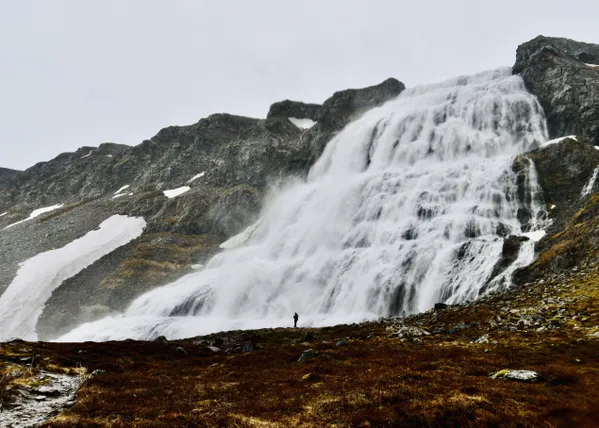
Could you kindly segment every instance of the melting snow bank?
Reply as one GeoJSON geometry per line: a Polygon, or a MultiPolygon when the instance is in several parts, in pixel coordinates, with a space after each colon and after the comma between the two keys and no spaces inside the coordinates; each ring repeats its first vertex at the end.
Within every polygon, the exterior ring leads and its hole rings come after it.
{"type": "Polygon", "coordinates": [[[5,340],[16,337],[32,341],[38,340],[34,328],[46,302],[54,290],[66,279],[73,276],[105,255],[141,235],[146,223],[143,218],[114,215],[100,224],[99,230],[90,231],[84,236],[59,249],[48,251],[37,255],[23,262],[15,278],[0,298],[0,324],[3,328],[0,332],[0,340],[5,340]]]}
{"type": "Polygon", "coordinates": [[[57,414],[66,407],[72,404],[76,393],[82,381],[81,377],[45,372],[41,371],[36,379],[42,386],[35,388],[22,388],[18,390],[13,402],[6,404],[0,403],[0,427],[26,428],[38,426],[57,414]]]}
{"type": "Polygon", "coordinates": [[[184,186],[177,188],[163,191],[163,193],[168,199],[173,198],[185,193],[190,190],[190,186],[184,186]]]}
{"type": "Polygon", "coordinates": [[[203,177],[205,174],[205,172],[200,172],[202,173],[197,174],[191,178],[191,179],[187,181],[187,183],[191,183],[197,179],[203,177]]]}
{"type": "Polygon", "coordinates": [[[298,119],[300,118],[294,118],[290,117],[289,120],[292,123],[297,127],[303,129],[308,129],[315,125],[317,123],[316,122],[306,118],[298,119]]]}
{"type": "Polygon", "coordinates": [[[42,208],[32,211],[28,218],[25,219],[11,224],[5,227],[5,229],[30,220],[43,214],[54,210],[62,207],[65,204],[58,204],[51,206],[42,208]]]}

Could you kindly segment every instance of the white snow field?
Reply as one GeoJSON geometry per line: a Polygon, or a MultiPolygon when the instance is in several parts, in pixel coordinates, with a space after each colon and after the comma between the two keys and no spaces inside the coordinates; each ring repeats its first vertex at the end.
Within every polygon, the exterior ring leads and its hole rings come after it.
{"type": "Polygon", "coordinates": [[[51,206],[42,208],[32,211],[28,218],[19,221],[11,224],[5,227],[5,229],[12,227],[19,224],[23,223],[41,215],[45,213],[50,212],[56,209],[60,208],[65,204],[58,204],[51,206]]]}
{"type": "Polygon", "coordinates": [[[303,129],[308,129],[315,125],[317,123],[310,119],[304,118],[301,119],[289,117],[289,121],[292,123],[297,127],[303,129]]]}
{"type": "Polygon", "coordinates": [[[185,193],[190,190],[190,186],[184,186],[177,188],[168,190],[164,190],[163,193],[166,197],[170,199],[181,195],[185,193]]]}
{"type": "Polygon", "coordinates": [[[85,236],[71,242],[64,247],[39,254],[23,262],[14,280],[0,297],[0,340],[4,341],[16,337],[28,340],[38,340],[34,328],[46,302],[54,290],[66,279],[73,276],[105,255],[141,235],[146,223],[143,218],[114,215],[101,223],[99,229],[88,232],[85,236]]]}

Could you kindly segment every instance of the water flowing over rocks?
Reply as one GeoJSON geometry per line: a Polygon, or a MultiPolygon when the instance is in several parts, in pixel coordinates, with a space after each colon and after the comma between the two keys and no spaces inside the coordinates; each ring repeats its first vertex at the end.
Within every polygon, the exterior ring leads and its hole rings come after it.
{"type": "Polygon", "coordinates": [[[154,137],[134,147],[110,143],[102,144],[98,147],[84,147],[73,153],[65,153],[47,162],[42,162],[24,171],[0,170],[0,238],[0,293],[10,284],[21,262],[41,252],[59,248],[91,231],[114,213],[144,217],[148,223],[143,237],[108,255],[66,282],[51,297],[40,319],[39,331],[44,338],[55,337],[85,320],[89,321],[124,308],[132,299],[153,287],[167,283],[189,272],[190,266],[204,262],[219,250],[217,246],[255,221],[270,186],[291,175],[303,177],[331,136],[365,111],[397,96],[404,86],[393,78],[380,85],[336,93],[325,109],[304,105],[310,113],[288,110],[289,114],[322,118],[322,123],[305,132],[292,124],[279,108],[277,115],[262,120],[217,113],[190,126],[174,126],[163,129],[154,137]],[[25,218],[36,208],[64,202],[63,208],[9,229],[2,228],[25,218]],[[161,191],[189,185],[190,191],[175,198],[168,199],[161,191]],[[113,199],[115,192],[128,185],[122,196],[113,199]]]}
{"type": "MultiPolygon", "coordinates": [[[[302,324],[312,326],[422,311],[441,301],[452,303],[477,298],[484,289],[500,289],[510,284],[510,272],[531,262],[534,254],[532,242],[525,241],[510,267],[492,279],[493,268],[504,246],[500,228],[514,235],[538,230],[543,224],[545,206],[537,196],[538,186],[533,165],[529,165],[525,198],[520,198],[511,160],[516,154],[536,148],[547,139],[542,112],[535,98],[526,93],[522,80],[506,68],[406,90],[395,100],[368,112],[335,135],[311,170],[306,181],[290,185],[274,195],[262,213],[260,223],[245,245],[219,254],[201,270],[192,272],[178,281],[140,296],[122,314],[77,327],[59,340],[97,340],[133,338],[152,339],[161,333],[170,339],[227,329],[281,325],[294,307],[302,316],[302,324]],[[517,213],[524,209],[533,214],[523,230],[517,213]]],[[[330,104],[335,107],[356,94],[345,92],[334,96],[330,104]]],[[[322,117],[309,132],[326,122],[322,117]]]]}

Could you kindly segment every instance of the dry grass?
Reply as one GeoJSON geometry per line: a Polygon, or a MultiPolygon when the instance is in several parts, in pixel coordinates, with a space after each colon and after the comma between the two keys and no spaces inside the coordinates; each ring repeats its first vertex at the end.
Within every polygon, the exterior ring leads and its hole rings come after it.
{"type": "Polygon", "coordinates": [[[50,369],[74,370],[83,365],[90,372],[96,369],[105,370],[104,374],[93,376],[79,391],[77,404],[44,426],[51,427],[172,427],[176,426],[245,427],[399,426],[403,427],[558,426],[599,426],[599,340],[590,338],[587,332],[599,323],[599,275],[591,274],[561,283],[538,284],[481,301],[475,305],[422,314],[409,319],[409,324],[447,329],[459,322],[474,323],[472,327],[453,334],[432,334],[415,343],[390,336],[385,324],[371,323],[315,329],[274,329],[225,333],[209,336],[201,343],[192,339],[167,343],[134,341],[69,344],[48,343],[26,344],[19,342],[3,345],[0,352],[4,357],[25,355],[19,349],[28,346],[40,366],[50,369]],[[538,332],[534,329],[504,331],[487,323],[505,306],[525,313],[539,302],[539,295],[569,299],[564,310],[581,315],[557,329],[538,332]],[[538,383],[528,383],[490,379],[489,374],[505,368],[535,370],[543,377],[538,383]],[[233,345],[228,353],[225,337],[236,343],[251,342],[255,349],[245,354],[233,345]],[[319,356],[298,364],[298,356],[308,347],[318,352],[319,356]],[[482,345],[471,343],[484,333],[498,342],[482,345]],[[318,336],[311,344],[301,343],[307,330],[318,336]],[[215,354],[205,346],[211,341],[221,347],[221,352],[215,354]],[[347,346],[335,346],[337,338],[348,338],[347,346]],[[182,346],[187,354],[176,351],[182,346]]]}

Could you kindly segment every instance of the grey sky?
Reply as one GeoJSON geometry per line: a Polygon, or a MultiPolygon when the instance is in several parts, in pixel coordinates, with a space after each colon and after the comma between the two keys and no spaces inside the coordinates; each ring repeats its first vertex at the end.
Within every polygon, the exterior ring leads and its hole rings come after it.
{"type": "Polygon", "coordinates": [[[599,43],[599,2],[589,1],[503,1],[295,0],[214,0],[210,1],[160,0],[0,0],[0,166],[21,169],[84,145],[96,145],[108,141],[134,145],[154,135],[160,128],[174,124],[188,124],[217,111],[264,118],[270,103],[287,98],[320,103],[336,90],[372,85],[392,76],[411,86],[514,63],[516,45],[541,34],[599,43]]]}

